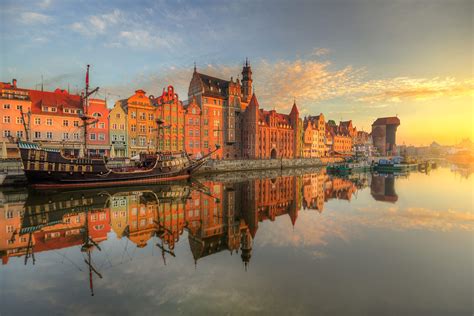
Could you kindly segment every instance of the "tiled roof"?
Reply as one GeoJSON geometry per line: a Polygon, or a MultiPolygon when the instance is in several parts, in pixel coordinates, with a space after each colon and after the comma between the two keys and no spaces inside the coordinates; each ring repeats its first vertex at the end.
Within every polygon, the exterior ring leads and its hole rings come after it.
{"type": "Polygon", "coordinates": [[[197,73],[202,82],[202,83],[204,87],[204,94],[211,96],[220,97],[226,97],[227,95],[228,87],[229,85],[229,81],[214,77],[200,73],[197,73]]]}
{"type": "Polygon", "coordinates": [[[73,95],[64,90],[57,89],[53,92],[33,90],[29,90],[29,93],[32,105],[32,113],[42,113],[42,106],[54,107],[58,108],[56,112],[48,112],[48,114],[55,115],[64,115],[63,110],[64,107],[83,110],[81,99],[81,96],[77,95],[73,95]]]}

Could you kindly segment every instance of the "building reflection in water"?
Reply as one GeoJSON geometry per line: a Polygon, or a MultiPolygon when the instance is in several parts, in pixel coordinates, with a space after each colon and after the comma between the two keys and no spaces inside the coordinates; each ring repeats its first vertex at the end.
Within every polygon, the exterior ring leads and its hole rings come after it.
{"type": "Polygon", "coordinates": [[[398,196],[395,191],[395,176],[392,174],[373,174],[372,177],[370,187],[372,196],[375,200],[394,203],[398,200],[398,196]]]}
{"type": "MultiPolygon", "coordinates": [[[[43,194],[19,192],[2,192],[0,210],[0,252],[3,264],[7,264],[10,257],[24,257],[25,265],[30,260],[34,265],[36,253],[76,246],[80,246],[89,269],[92,289],[92,280],[94,276],[102,277],[93,265],[90,257],[96,249],[101,250],[100,243],[107,239],[110,231],[119,239],[126,238],[141,249],[156,239],[166,265],[166,256],[175,256],[174,248],[186,229],[190,250],[196,263],[203,258],[219,252],[239,253],[246,268],[252,256],[252,245],[260,223],[268,220],[272,221],[281,216],[287,216],[294,226],[300,209],[323,212],[325,202],[334,199],[342,199],[350,201],[357,190],[366,187],[370,181],[367,175],[357,178],[347,179],[328,176],[324,171],[298,176],[284,176],[268,179],[255,179],[244,182],[219,182],[211,181],[140,188],[122,188],[98,191],[64,192],[53,194],[43,194]]],[[[371,194],[377,200],[396,202],[397,198],[394,188],[394,177],[374,175],[371,180],[371,194]]]]}

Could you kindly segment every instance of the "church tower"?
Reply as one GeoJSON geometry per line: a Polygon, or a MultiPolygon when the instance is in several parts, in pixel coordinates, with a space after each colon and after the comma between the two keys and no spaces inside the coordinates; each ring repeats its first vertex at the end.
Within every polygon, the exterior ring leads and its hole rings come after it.
{"type": "Polygon", "coordinates": [[[252,76],[252,72],[250,64],[248,60],[248,58],[246,58],[245,63],[243,67],[242,74],[242,82],[241,80],[242,86],[242,102],[245,103],[249,103],[252,96],[252,82],[253,84],[252,76]]]}

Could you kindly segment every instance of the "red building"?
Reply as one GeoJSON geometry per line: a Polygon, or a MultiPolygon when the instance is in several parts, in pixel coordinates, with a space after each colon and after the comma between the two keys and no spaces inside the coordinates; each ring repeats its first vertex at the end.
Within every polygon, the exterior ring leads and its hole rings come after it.
{"type": "Polygon", "coordinates": [[[198,157],[202,155],[201,140],[201,111],[199,106],[196,101],[194,96],[186,107],[185,120],[185,149],[188,154],[198,157]]]}
{"type": "Polygon", "coordinates": [[[104,155],[109,155],[110,148],[109,133],[109,111],[106,104],[105,100],[95,99],[89,99],[89,103],[87,108],[88,114],[98,121],[88,126],[87,133],[88,131],[87,140],[87,147],[90,154],[103,156],[104,155]]]}
{"type": "Polygon", "coordinates": [[[299,156],[300,136],[300,126],[299,112],[295,103],[289,115],[282,114],[278,113],[274,110],[268,111],[261,109],[254,93],[246,110],[243,114],[242,123],[242,154],[243,158],[257,159],[268,158],[296,158],[299,156]]]}

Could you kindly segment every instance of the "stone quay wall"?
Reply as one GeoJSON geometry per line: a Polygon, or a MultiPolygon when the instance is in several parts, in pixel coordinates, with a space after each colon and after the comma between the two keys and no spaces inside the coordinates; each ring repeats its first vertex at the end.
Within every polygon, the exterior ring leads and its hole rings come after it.
{"type": "Polygon", "coordinates": [[[250,159],[232,160],[210,160],[197,171],[197,174],[217,173],[235,171],[265,170],[270,169],[282,169],[305,168],[321,166],[342,160],[339,158],[298,158],[296,159],[256,159],[248,160],[250,159]]]}

